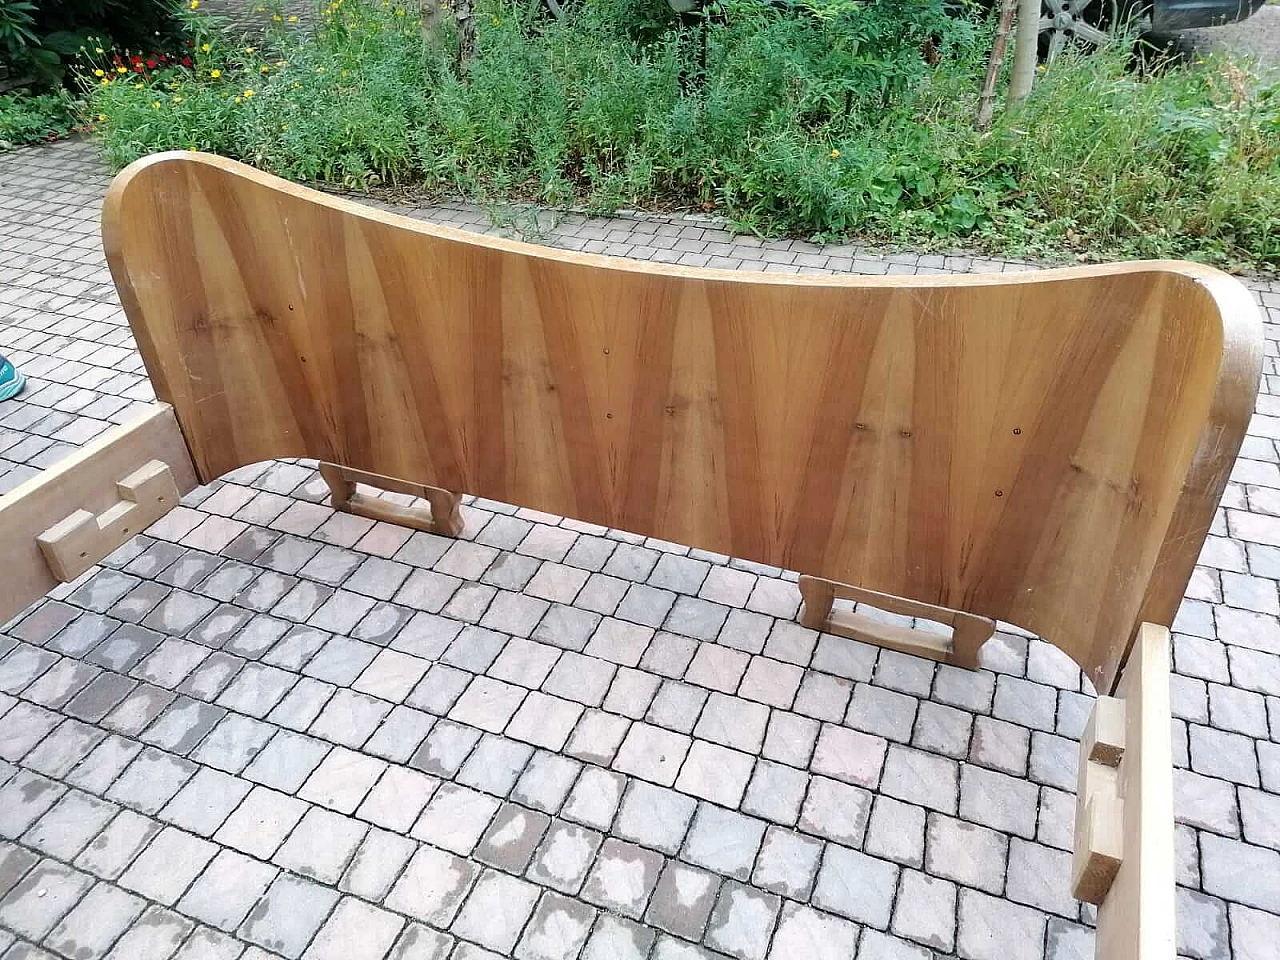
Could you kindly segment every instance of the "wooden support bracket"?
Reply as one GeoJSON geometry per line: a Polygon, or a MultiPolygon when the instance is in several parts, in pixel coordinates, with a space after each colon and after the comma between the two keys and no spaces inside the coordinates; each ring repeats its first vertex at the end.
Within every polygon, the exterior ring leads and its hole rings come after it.
{"type": "Polygon", "coordinates": [[[1169,630],[1146,622],[1138,630],[1118,691],[1123,699],[1100,697],[1081,741],[1072,883],[1076,898],[1097,904],[1096,957],[1107,960],[1171,960],[1175,955],[1174,853],[1169,668],[1169,630]]]}
{"type": "Polygon", "coordinates": [[[458,495],[439,488],[321,461],[318,466],[319,472],[330,490],[332,507],[336,510],[378,521],[382,521],[451,537],[460,536],[464,527],[458,495]],[[397,504],[358,491],[357,483],[426,500],[430,508],[397,504]]]}
{"type": "Polygon", "coordinates": [[[1108,893],[1123,860],[1124,850],[1123,832],[1124,804],[1119,777],[1119,767],[1124,755],[1125,733],[1125,705],[1123,700],[1102,696],[1095,703],[1080,744],[1077,801],[1072,871],[1072,888],[1076,899],[1100,905],[1108,893]]]}
{"type": "Polygon", "coordinates": [[[168,465],[158,460],[152,460],[116,483],[119,501],[97,516],[85,509],[78,509],[37,536],[36,540],[53,574],[64,582],[73,580],[177,505],[180,497],[173,474],[168,465]]]}
{"type": "Polygon", "coordinates": [[[0,577],[0,625],[36,601],[58,583],[78,576],[132,536],[178,504],[178,496],[194,488],[197,481],[192,461],[170,405],[156,402],[136,417],[107,431],[67,457],[0,497],[0,551],[6,566],[0,577]]]}
{"type": "Polygon", "coordinates": [[[799,618],[801,624],[812,629],[971,669],[977,669],[979,648],[994,632],[995,622],[988,618],[803,574],[799,579],[799,588],[804,602],[799,618]],[[864,615],[832,610],[836,598],[870,605],[895,614],[932,620],[952,627],[951,639],[912,628],[885,623],[864,615]]]}

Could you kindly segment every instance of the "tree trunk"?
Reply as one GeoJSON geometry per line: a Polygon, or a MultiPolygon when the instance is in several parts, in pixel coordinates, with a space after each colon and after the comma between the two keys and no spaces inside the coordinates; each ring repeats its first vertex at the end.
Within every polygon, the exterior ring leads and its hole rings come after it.
{"type": "Polygon", "coordinates": [[[1005,58],[1008,36],[1012,26],[1015,11],[1019,0],[1002,0],[1001,10],[982,89],[976,123],[978,130],[985,131],[990,127],[994,109],[995,92],[1001,67],[1005,58]]]}
{"type": "Polygon", "coordinates": [[[421,32],[424,45],[429,49],[438,50],[441,45],[440,29],[442,18],[442,9],[440,0],[419,0],[419,4],[421,20],[421,32]]]}
{"type": "Polygon", "coordinates": [[[1039,24],[1042,7],[1041,0],[1019,0],[1014,64],[1012,77],[1008,92],[1008,101],[1011,105],[1024,99],[1030,94],[1034,81],[1038,55],[1039,24]]]}

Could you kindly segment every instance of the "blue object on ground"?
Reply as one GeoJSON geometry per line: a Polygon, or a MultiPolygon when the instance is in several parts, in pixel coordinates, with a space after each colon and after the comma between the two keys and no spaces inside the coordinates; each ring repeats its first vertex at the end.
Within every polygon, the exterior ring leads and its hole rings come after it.
{"type": "Polygon", "coordinates": [[[8,400],[20,393],[25,384],[25,377],[13,365],[8,359],[0,354],[0,401],[8,400]]]}

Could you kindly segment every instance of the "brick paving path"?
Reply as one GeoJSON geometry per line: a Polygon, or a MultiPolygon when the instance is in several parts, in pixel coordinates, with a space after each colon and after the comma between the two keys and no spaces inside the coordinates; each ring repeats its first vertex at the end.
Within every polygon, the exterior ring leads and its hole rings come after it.
{"type": "MultiPolygon", "coordinates": [[[[0,631],[0,957],[135,960],[478,960],[491,957],[684,960],[919,960],[952,954],[972,960],[1068,960],[1092,957],[1091,914],[1068,895],[1076,740],[1092,701],[1078,671],[1049,645],[1015,632],[997,633],[974,674],[798,628],[792,574],[486,501],[470,503],[458,542],[333,513],[309,464],[256,465],[199,490],[143,536],[0,631]]],[[[1175,629],[1174,723],[1180,954],[1194,958],[1272,959],[1280,939],[1280,516],[1280,403],[1267,392],[1175,629]]],[[[152,399],[99,251],[98,208],[107,179],[88,144],[70,143],[0,156],[0,344],[32,377],[24,397],[0,405],[0,487],[10,487],[152,399]]],[[[552,234],[554,244],[662,260],[784,270],[907,272],[1020,269],[995,260],[894,255],[737,239],[703,222],[568,218],[552,234]]],[[[1275,389],[1280,287],[1252,283],[1270,313],[1266,390],[1275,389]]],[[[478,212],[458,205],[416,213],[466,226],[483,224],[478,212]]]]}

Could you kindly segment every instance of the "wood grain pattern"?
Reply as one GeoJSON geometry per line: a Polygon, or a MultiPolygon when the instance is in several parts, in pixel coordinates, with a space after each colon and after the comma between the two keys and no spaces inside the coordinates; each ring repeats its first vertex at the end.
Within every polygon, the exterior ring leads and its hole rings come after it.
{"type": "Polygon", "coordinates": [[[122,171],[107,196],[102,229],[109,263],[158,395],[173,404],[202,480],[261,459],[304,456],[620,528],[1021,625],[1056,643],[1083,666],[1100,691],[1110,691],[1140,621],[1171,623],[1249,420],[1261,363],[1261,321],[1246,289],[1224,273],[1185,263],[1144,263],[1001,276],[893,278],[797,277],[678,268],[568,253],[431,226],[319,194],[220,158],[185,153],[153,155],[122,171]]]}

